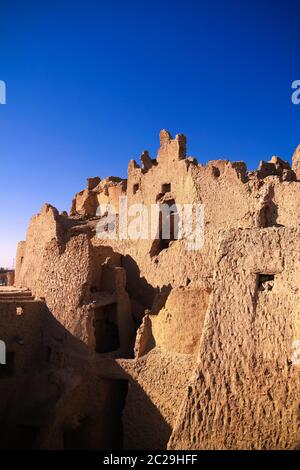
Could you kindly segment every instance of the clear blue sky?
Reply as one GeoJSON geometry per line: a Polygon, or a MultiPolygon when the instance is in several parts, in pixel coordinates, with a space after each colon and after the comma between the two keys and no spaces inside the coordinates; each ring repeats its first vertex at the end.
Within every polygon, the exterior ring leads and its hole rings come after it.
{"type": "Polygon", "coordinates": [[[300,107],[291,104],[291,82],[300,78],[299,24],[300,16],[300,2],[291,0],[197,0],[148,0],[72,1],[58,0],[28,1],[0,0],[0,79],[7,83],[7,104],[0,106],[0,186],[1,196],[0,265],[11,265],[17,241],[23,239],[29,218],[38,211],[44,202],[50,202],[61,210],[69,210],[73,194],[85,187],[85,177],[115,175],[125,176],[129,159],[138,158],[142,150],[148,149],[154,157],[158,144],[158,131],[165,127],[174,134],[182,131],[188,138],[188,153],[197,157],[200,162],[222,157],[234,160],[245,160],[250,168],[256,168],[260,159],[268,159],[274,154],[290,159],[294,148],[300,141],[300,107]]]}

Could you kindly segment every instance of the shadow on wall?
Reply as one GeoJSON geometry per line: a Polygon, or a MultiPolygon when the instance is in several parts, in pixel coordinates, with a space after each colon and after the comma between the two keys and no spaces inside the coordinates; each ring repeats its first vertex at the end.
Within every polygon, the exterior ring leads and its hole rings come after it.
{"type": "MultiPolygon", "coordinates": [[[[63,431],[63,448],[68,449],[147,449],[151,450],[166,449],[172,430],[156,406],[136,380],[123,369],[115,360],[97,354],[91,357],[92,365],[88,377],[89,397],[88,401],[79,391],[79,402],[72,400],[67,396],[61,404],[62,414],[70,407],[70,402],[75,401],[68,413],[68,421],[70,416],[78,414],[82,417],[77,425],[63,431]],[[87,400],[90,408],[85,408],[87,400]],[[103,399],[99,400],[102,393],[103,399]]],[[[69,344],[73,351],[76,345],[77,350],[86,351],[86,346],[67,332],[69,344]]],[[[51,316],[54,328],[62,326],[51,316]]],[[[83,361],[79,367],[86,369],[83,361]]],[[[163,298],[167,299],[166,291],[163,298]]]]}
{"type": "Polygon", "coordinates": [[[105,359],[104,359],[98,361],[98,373],[103,377],[108,377],[108,372],[110,369],[110,376],[127,378],[128,386],[126,390],[126,401],[123,402],[122,416],[123,436],[123,449],[128,450],[158,450],[167,449],[167,444],[171,435],[172,429],[148,395],[135,378],[123,370],[120,364],[110,359],[110,367],[105,359]]]}
{"type": "Polygon", "coordinates": [[[124,439],[124,450],[158,450],[167,449],[167,445],[172,432],[172,428],[166,421],[158,409],[136,380],[131,380],[127,397],[125,409],[123,415],[124,439]]]}
{"type": "MultiPolygon", "coordinates": [[[[126,395],[127,385],[124,373],[114,380],[98,377],[94,367],[95,362],[86,345],[67,331],[52,314],[45,304],[41,304],[42,323],[39,334],[43,339],[35,361],[29,361],[24,370],[15,370],[13,375],[0,380],[1,403],[5,405],[1,414],[0,449],[30,449],[34,448],[59,449],[80,447],[105,449],[110,447],[121,448],[123,440],[121,417],[126,395]],[[113,429],[108,430],[108,423],[112,423],[113,429]],[[79,443],[78,436],[82,437],[82,444],[79,443]]],[[[18,354],[26,354],[26,348],[32,346],[25,342],[18,354]]]]}
{"type": "MultiPolygon", "coordinates": [[[[105,384],[104,388],[106,389],[105,397],[102,408],[97,408],[97,403],[94,402],[94,409],[87,415],[79,415],[79,419],[73,420],[68,427],[64,427],[63,432],[63,447],[65,450],[78,449],[84,450],[101,449],[101,450],[112,449],[116,450],[123,449],[123,441],[124,437],[123,432],[122,414],[127,394],[128,386],[128,381],[125,379],[102,379],[105,384]]],[[[98,395],[104,391],[99,389],[98,395]]],[[[62,402],[61,406],[69,405],[63,403],[62,402]]],[[[100,388],[101,384],[98,383],[100,388]]]]}
{"type": "Polygon", "coordinates": [[[30,362],[25,371],[15,371],[14,375],[0,380],[1,403],[6,404],[1,414],[0,449],[122,449],[127,442],[138,448],[140,444],[147,448],[158,448],[168,441],[171,430],[153,403],[133,378],[127,374],[115,360],[104,357],[100,354],[91,354],[87,345],[71,334],[56,319],[46,305],[42,303],[43,317],[40,333],[43,339],[39,353],[34,363],[30,362]],[[136,430],[140,431],[145,436],[136,436],[136,430]],[[123,421],[124,406],[126,410],[125,425],[123,421]],[[126,400],[128,396],[132,405],[128,406],[126,400]]]}
{"type": "Polygon", "coordinates": [[[270,186],[269,190],[263,201],[262,208],[260,209],[259,218],[259,226],[264,228],[269,227],[275,226],[277,225],[278,213],[278,206],[275,204],[274,199],[275,195],[274,194],[274,187],[270,186]]]}
{"type": "MultiPolygon", "coordinates": [[[[131,299],[133,299],[139,302],[143,305],[145,309],[152,309],[153,305],[156,301],[157,296],[161,294],[165,297],[165,302],[167,299],[167,297],[171,290],[171,286],[155,287],[148,283],[146,279],[140,275],[140,270],[138,265],[134,259],[130,255],[122,256],[122,265],[125,269],[127,278],[126,289],[131,299]]],[[[164,302],[161,307],[161,309],[164,305],[164,302]]]]}

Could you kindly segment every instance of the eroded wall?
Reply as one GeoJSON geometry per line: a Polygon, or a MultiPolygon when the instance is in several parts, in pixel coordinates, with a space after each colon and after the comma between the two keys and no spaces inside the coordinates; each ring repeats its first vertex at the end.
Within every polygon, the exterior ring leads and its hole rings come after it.
{"type": "Polygon", "coordinates": [[[218,255],[215,274],[215,289],[212,294],[207,314],[196,368],[190,383],[169,444],[169,449],[294,449],[299,443],[299,394],[300,376],[292,362],[293,343],[300,336],[299,283],[299,228],[271,228],[267,229],[236,230],[229,231],[222,241],[218,255]]]}
{"type": "Polygon", "coordinates": [[[112,413],[116,403],[117,422],[123,412],[124,447],[135,449],[187,448],[191,449],[294,448],[299,440],[299,403],[297,396],[299,377],[291,365],[291,342],[299,337],[298,298],[298,202],[300,191],[298,169],[299,151],[295,153],[292,170],[287,162],[275,156],[268,162],[261,162],[257,171],[248,172],[244,163],[215,160],[201,166],[194,157],[186,157],[186,138],[179,134],[173,139],[167,131],[161,131],[157,158],[151,158],[146,150],[141,156],[141,167],[133,159],[128,166],[128,180],[90,178],[86,189],[75,196],[70,215],[60,214],[48,204],[31,221],[26,240],[18,246],[16,284],[32,289],[37,298],[44,299],[53,317],[73,338],[70,344],[59,347],[56,340],[50,341],[54,357],[68,358],[64,351],[81,351],[82,363],[91,365],[87,378],[80,373],[68,418],[64,417],[64,400],[60,401],[61,410],[44,429],[38,445],[42,448],[63,448],[65,439],[62,430],[71,415],[76,420],[77,397],[90,396],[91,408],[101,409],[90,426],[78,424],[80,432],[66,441],[73,442],[90,432],[90,444],[96,431],[102,435],[97,424],[103,417],[103,409],[94,394],[85,391],[94,374],[102,379],[94,386],[99,387],[102,405],[108,399],[107,409],[112,413]],[[142,203],[149,210],[153,203],[204,204],[204,242],[200,249],[187,251],[186,240],[170,240],[167,246],[160,246],[151,238],[139,240],[117,239],[102,240],[97,235],[97,225],[105,214],[99,214],[98,204],[113,204],[119,217],[119,196],[127,196],[128,206],[142,203]],[[114,304],[120,339],[120,350],[105,355],[94,350],[97,343],[94,325],[107,307],[114,304]],[[51,438],[54,428],[57,441],[51,438]],[[114,379],[121,383],[105,383],[114,379]]]}

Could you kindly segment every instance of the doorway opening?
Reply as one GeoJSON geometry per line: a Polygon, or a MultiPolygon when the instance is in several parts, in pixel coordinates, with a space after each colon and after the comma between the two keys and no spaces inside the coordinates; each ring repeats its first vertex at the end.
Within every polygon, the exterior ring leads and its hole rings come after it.
{"type": "Polygon", "coordinates": [[[9,378],[13,376],[14,375],[15,357],[15,352],[11,352],[7,351],[6,354],[6,363],[0,365],[0,378],[9,378]]]}
{"type": "Polygon", "coordinates": [[[106,306],[95,308],[94,319],[94,330],[95,334],[96,344],[95,348],[97,353],[106,353],[115,351],[120,348],[120,344],[119,331],[117,317],[117,302],[106,306]]]}

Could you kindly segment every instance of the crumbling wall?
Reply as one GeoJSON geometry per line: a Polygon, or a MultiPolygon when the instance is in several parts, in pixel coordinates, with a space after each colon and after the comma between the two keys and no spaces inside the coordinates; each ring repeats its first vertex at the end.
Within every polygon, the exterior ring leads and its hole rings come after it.
{"type": "Polygon", "coordinates": [[[39,277],[39,273],[42,266],[42,258],[45,245],[53,239],[57,239],[60,235],[59,215],[57,210],[49,204],[45,204],[42,208],[40,213],[32,217],[26,235],[26,242],[22,242],[18,245],[16,264],[16,285],[27,287],[32,290],[34,290],[36,281],[39,277]]]}
{"type": "Polygon", "coordinates": [[[127,181],[117,177],[109,177],[103,180],[98,177],[87,179],[87,188],[84,190],[76,194],[73,200],[70,215],[74,216],[79,215],[87,216],[91,217],[96,215],[99,205],[108,206],[106,205],[111,205],[115,207],[118,212],[119,206],[119,197],[124,196],[126,192],[127,181]]]}
{"type": "MultiPolygon", "coordinates": [[[[127,288],[131,297],[144,304],[145,308],[150,308],[154,298],[158,291],[168,286],[175,287],[184,286],[191,282],[201,285],[204,283],[207,289],[212,288],[212,278],[215,266],[215,257],[221,231],[237,227],[244,228],[273,226],[277,223],[290,226],[297,224],[297,206],[299,187],[295,174],[290,168],[289,164],[278,157],[272,157],[269,162],[261,162],[257,172],[248,172],[244,162],[230,162],[226,160],[214,160],[205,165],[199,164],[195,158],[186,157],[186,139],[180,133],[173,140],[169,132],[163,130],[160,134],[160,147],[156,158],[151,158],[146,150],[141,154],[141,167],[134,159],[129,163],[128,170],[127,195],[128,208],[135,204],[143,204],[150,215],[151,205],[163,202],[174,201],[176,205],[193,204],[202,204],[204,208],[204,245],[195,251],[188,251],[186,240],[175,240],[170,242],[167,249],[153,250],[156,241],[151,238],[149,226],[147,235],[137,240],[115,239],[106,241],[93,239],[93,244],[108,244],[124,256],[123,265],[127,272],[127,288]]],[[[138,213],[128,217],[128,226],[136,217],[138,213]]]]}
{"type": "Polygon", "coordinates": [[[295,173],[297,180],[299,180],[300,178],[300,144],[299,144],[294,153],[292,159],[292,169],[295,173]]]}
{"type": "Polygon", "coordinates": [[[81,234],[76,237],[71,238],[66,244],[63,250],[62,247],[56,239],[51,240],[44,248],[41,263],[41,267],[38,280],[35,286],[35,293],[37,297],[41,297],[45,299],[48,307],[60,323],[64,325],[66,329],[86,343],[87,341],[87,318],[89,314],[86,306],[84,306],[84,299],[89,297],[91,253],[91,246],[86,235],[81,234]]]}
{"type": "Polygon", "coordinates": [[[14,286],[15,276],[15,271],[13,270],[4,269],[0,268],[0,285],[14,286]]]}
{"type": "MultiPolygon", "coordinates": [[[[0,336],[6,346],[6,365],[0,365],[0,415],[1,419],[0,444],[1,449],[14,448],[26,448],[30,440],[30,431],[36,426],[31,424],[37,419],[34,410],[29,411],[25,420],[24,411],[28,405],[29,396],[24,391],[28,385],[40,371],[44,364],[44,322],[46,311],[44,302],[25,301],[18,297],[13,301],[13,290],[9,289],[10,297],[2,295],[0,299],[0,336]],[[32,423],[27,425],[30,417],[32,423]]],[[[41,390],[41,382],[35,390],[41,390]]]]}
{"type": "Polygon", "coordinates": [[[123,400],[126,396],[126,388],[122,387],[126,379],[109,380],[98,377],[95,369],[85,365],[85,371],[78,368],[58,370],[55,378],[61,389],[59,397],[40,430],[34,442],[34,448],[52,450],[73,450],[118,449],[122,448],[123,442],[122,425],[121,420],[123,400]]]}
{"type": "Polygon", "coordinates": [[[189,288],[173,289],[165,300],[165,305],[156,313],[152,312],[145,317],[137,335],[135,350],[135,359],[131,361],[119,361],[121,365],[127,373],[129,378],[129,388],[123,418],[125,440],[124,445],[126,449],[165,449],[175,423],[177,412],[183,399],[195,362],[195,355],[198,351],[209,295],[205,290],[189,288]]]}
{"type": "Polygon", "coordinates": [[[124,449],[135,449],[160,450],[166,447],[174,425],[178,409],[183,399],[188,382],[194,366],[194,358],[190,355],[171,353],[164,349],[156,348],[138,360],[128,361],[118,361],[129,376],[129,388],[123,415],[124,437],[124,449]]]}
{"type": "Polygon", "coordinates": [[[292,362],[293,342],[299,338],[300,313],[299,306],[299,261],[297,256],[300,232],[298,228],[270,228],[266,229],[233,230],[224,235],[216,261],[215,284],[206,318],[198,362],[177,420],[176,426],[169,443],[170,449],[295,449],[299,442],[299,393],[300,377],[292,362]]]}
{"type": "Polygon", "coordinates": [[[1,291],[0,306],[0,325],[1,337],[5,342],[7,350],[6,365],[0,365],[0,415],[1,419],[0,442],[0,449],[92,449],[121,448],[123,439],[121,417],[127,390],[123,385],[126,380],[126,374],[119,372],[111,378],[98,377],[99,371],[87,354],[82,342],[71,334],[51,313],[44,302],[29,300],[27,296],[25,301],[18,290],[1,291]]]}
{"type": "MultiPolygon", "coordinates": [[[[291,344],[299,335],[298,288],[297,243],[299,219],[298,201],[300,192],[297,148],[291,169],[288,163],[277,157],[261,162],[257,171],[247,171],[245,163],[215,160],[203,165],[186,155],[186,139],[180,133],[173,139],[168,131],[160,132],[160,147],[156,158],[151,158],[146,150],[141,154],[141,167],[134,159],[128,165],[128,181],[113,177],[103,180],[98,177],[88,179],[87,188],[75,196],[70,215],[61,215],[49,205],[44,206],[40,214],[32,219],[26,238],[18,247],[16,283],[33,289],[34,294],[45,299],[56,320],[84,346],[90,348],[89,360],[95,365],[94,374],[101,374],[103,389],[115,396],[119,411],[124,381],[130,381],[123,416],[126,448],[152,449],[171,448],[239,449],[292,448],[297,445],[299,421],[297,390],[299,379],[291,364],[291,344]],[[105,214],[108,204],[113,204],[117,214],[117,228],[120,221],[119,196],[127,196],[128,207],[142,203],[150,213],[151,204],[202,204],[204,208],[204,243],[198,250],[187,250],[186,240],[171,239],[164,245],[147,234],[142,239],[134,240],[120,238],[103,240],[97,236],[97,225],[105,214]],[[101,322],[111,307],[120,338],[120,350],[98,354],[95,322],[101,322]],[[110,378],[112,364],[120,369],[114,378],[121,381],[120,388],[103,383],[110,378]],[[134,331],[133,318],[138,328],[133,360],[133,347],[134,331]],[[107,207],[100,214],[97,208],[100,203],[107,207]]],[[[64,404],[62,400],[61,410],[45,428],[39,447],[63,446],[64,404]],[[46,435],[58,429],[59,442],[54,442],[46,435]]],[[[82,396],[87,396],[85,379],[77,389],[66,420],[75,415],[76,407],[82,409],[82,396]]],[[[91,399],[94,406],[102,407],[106,391],[99,401],[91,399]]],[[[100,431],[95,422],[89,429],[90,434],[100,431]]],[[[128,220],[129,226],[138,214],[130,214],[128,220]]],[[[108,322],[105,327],[114,331],[116,326],[108,322]]],[[[57,353],[57,342],[53,341],[52,349],[57,353]]],[[[111,401],[107,408],[113,409],[111,401]]]]}
{"type": "MultiPolygon", "coordinates": [[[[167,131],[160,131],[160,146],[157,159],[152,159],[146,150],[141,156],[142,167],[133,159],[128,165],[127,201],[129,208],[136,204],[143,204],[149,216],[151,212],[151,205],[173,201],[176,205],[199,204],[204,205],[204,245],[199,249],[188,251],[186,240],[172,240],[166,249],[153,249],[156,242],[150,232],[150,222],[146,235],[137,241],[128,239],[101,240],[93,239],[93,244],[108,244],[123,255],[123,265],[127,272],[127,288],[131,297],[150,308],[154,298],[158,291],[168,286],[174,287],[185,286],[190,282],[201,284],[205,283],[207,288],[211,288],[211,282],[214,266],[214,259],[219,230],[238,226],[247,227],[260,224],[260,211],[265,203],[257,200],[256,193],[258,182],[248,182],[246,167],[243,163],[231,163],[227,161],[214,161],[205,166],[199,165],[193,157],[186,158],[186,139],[181,135],[177,135],[174,140],[167,131]]],[[[128,216],[128,227],[139,213],[128,216]]]]}
{"type": "Polygon", "coordinates": [[[300,221],[300,214],[299,210],[300,204],[300,182],[281,182],[277,180],[274,186],[274,196],[273,200],[275,217],[275,223],[279,225],[290,227],[299,225],[300,221]]]}
{"type": "Polygon", "coordinates": [[[107,246],[93,246],[90,240],[91,234],[91,228],[77,221],[60,216],[56,210],[50,206],[44,206],[40,214],[33,218],[28,231],[26,243],[21,244],[18,251],[17,276],[17,284],[30,288],[36,297],[45,300],[50,311],[67,330],[87,345],[93,346],[94,342],[93,309],[100,303],[106,302],[107,294],[111,294],[110,301],[117,305],[120,340],[120,353],[127,357],[133,349],[134,325],[131,316],[131,308],[126,288],[126,277],[124,269],[120,265],[120,256],[107,246]],[[103,267],[108,259],[110,264],[106,276],[102,275],[103,267]],[[110,284],[105,282],[110,271],[110,284]]]}
{"type": "Polygon", "coordinates": [[[168,297],[165,305],[158,314],[154,314],[150,315],[152,335],[153,336],[155,345],[168,351],[180,354],[197,354],[210,293],[203,289],[190,287],[182,288],[173,289],[168,297]]]}

